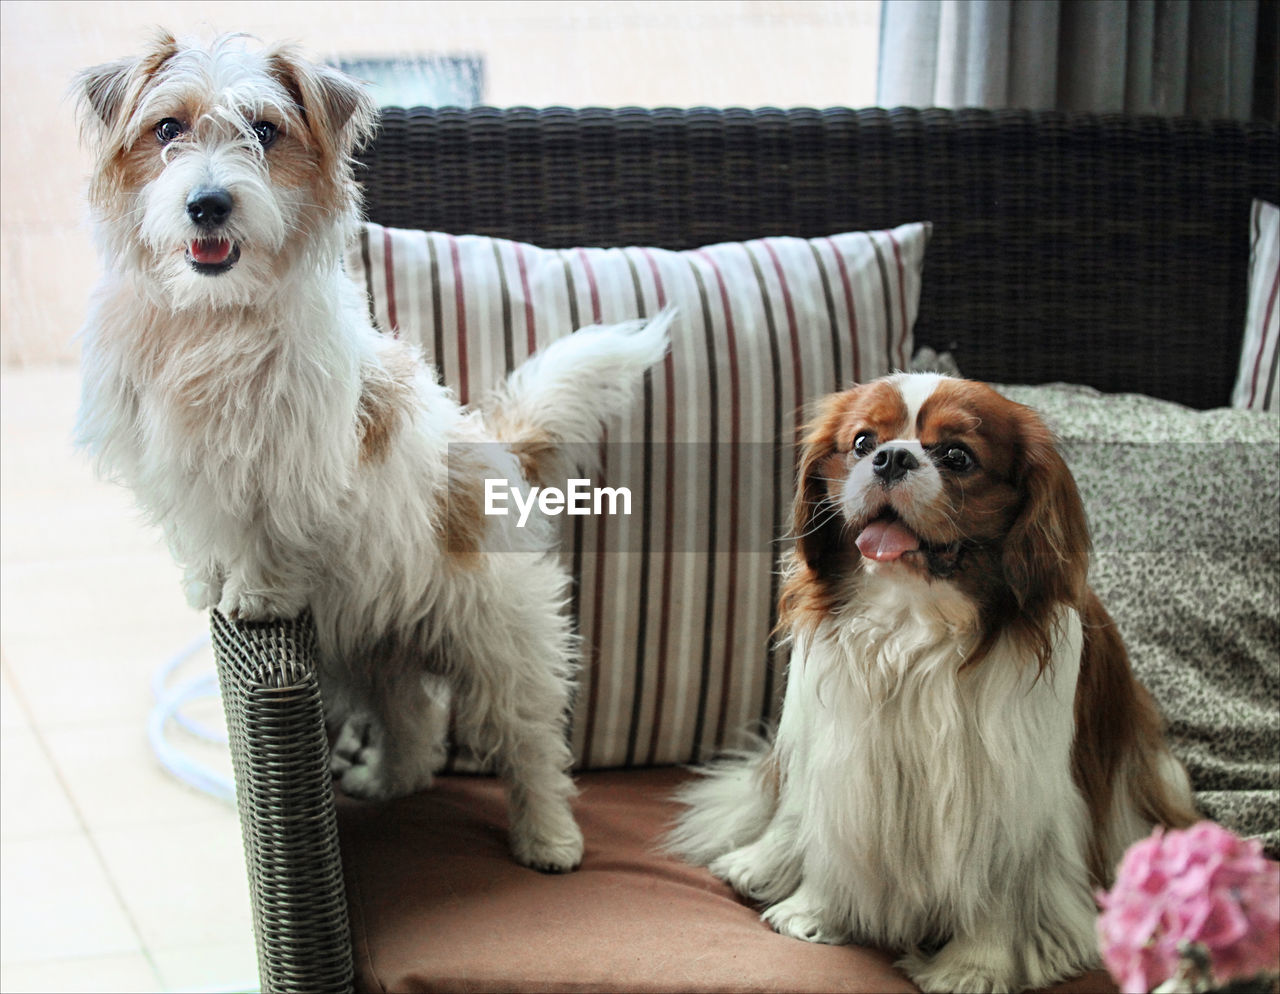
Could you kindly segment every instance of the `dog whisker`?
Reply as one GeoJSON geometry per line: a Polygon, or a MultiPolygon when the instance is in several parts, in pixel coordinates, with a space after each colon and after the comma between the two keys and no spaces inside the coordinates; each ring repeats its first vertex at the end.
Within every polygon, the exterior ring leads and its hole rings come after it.
{"type": "Polygon", "coordinates": [[[817,533],[831,521],[835,518],[840,516],[841,511],[839,506],[829,501],[823,501],[817,506],[821,508],[830,507],[830,510],[820,511],[814,515],[809,528],[797,535],[779,538],[774,540],[775,544],[784,542],[797,541],[817,533]]]}

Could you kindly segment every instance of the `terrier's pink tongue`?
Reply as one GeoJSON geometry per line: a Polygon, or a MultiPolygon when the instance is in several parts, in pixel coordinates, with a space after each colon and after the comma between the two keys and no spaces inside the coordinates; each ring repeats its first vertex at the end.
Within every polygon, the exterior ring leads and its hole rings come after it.
{"type": "Polygon", "coordinates": [[[898,521],[881,519],[871,522],[858,536],[856,542],[859,551],[868,558],[882,562],[896,561],[906,553],[918,549],[920,544],[917,536],[898,521]]]}
{"type": "Polygon", "coordinates": [[[203,264],[219,264],[223,262],[229,257],[232,248],[231,241],[224,239],[211,239],[209,240],[196,240],[191,242],[189,249],[192,258],[197,262],[203,264]]]}

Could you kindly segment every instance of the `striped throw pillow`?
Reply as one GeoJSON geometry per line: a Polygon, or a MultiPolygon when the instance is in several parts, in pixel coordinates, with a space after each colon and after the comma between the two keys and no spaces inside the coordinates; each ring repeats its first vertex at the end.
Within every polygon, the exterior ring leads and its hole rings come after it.
{"type": "Polygon", "coordinates": [[[1280,291],[1280,207],[1260,200],[1254,200],[1251,212],[1251,250],[1245,332],[1239,369],[1232,399],[1233,407],[1260,410],[1273,410],[1280,407],[1277,401],[1277,378],[1280,361],[1280,302],[1277,298],[1280,291]]]}
{"type": "Polygon", "coordinates": [[[564,554],[575,576],[574,606],[585,647],[571,729],[575,754],[582,769],[685,763],[728,742],[747,724],[776,714],[784,661],[771,642],[777,592],[776,559],[789,519],[794,469],[791,447],[810,401],[832,391],[909,366],[929,224],[808,239],[777,237],[678,252],[646,247],[549,249],[494,238],[392,229],[369,223],[347,257],[349,273],[367,287],[372,315],[381,330],[416,342],[463,402],[476,401],[530,354],[581,326],[647,316],[670,304],[678,308],[668,361],[648,374],[641,397],[607,433],[600,484],[632,487],[632,514],[563,517],[564,554]]]}

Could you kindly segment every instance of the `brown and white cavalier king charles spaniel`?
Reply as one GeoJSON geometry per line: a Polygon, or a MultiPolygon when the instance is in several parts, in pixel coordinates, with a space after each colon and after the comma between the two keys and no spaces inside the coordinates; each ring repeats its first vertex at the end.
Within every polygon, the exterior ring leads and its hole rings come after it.
{"type": "Polygon", "coordinates": [[[811,941],[869,943],[903,951],[902,968],[925,991],[994,991],[1046,986],[1096,965],[1094,888],[1105,885],[1125,847],[1159,824],[1182,826],[1196,819],[1188,778],[1163,741],[1162,721],[1149,694],[1135,679],[1114,623],[1087,584],[1090,545],[1082,499],[1049,431],[1033,411],[978,383],[930,374],[897,374],[824,399],[804,441],[794,520],[795,543],[781,600],[782,624],[792,648],[780,726],[762,747],[721,760],[681,793],[684,809],[671,846],[765,906],[764,917],[777,931],[811,941]]]}

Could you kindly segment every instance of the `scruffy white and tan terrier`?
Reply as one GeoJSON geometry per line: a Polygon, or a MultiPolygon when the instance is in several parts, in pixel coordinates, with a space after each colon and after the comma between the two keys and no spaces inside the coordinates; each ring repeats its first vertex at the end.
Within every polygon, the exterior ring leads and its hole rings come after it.
{"type": "Polygon", "coordinates": [[[412,349],[372,328],[363,294],[344,274],[341,257],[361,210],[351,154],[373,130],[377,112],[360,85],[334,70],[304,61],[292,47],[261,47],[240,35],[187,44],[163,34],[144,55],[85,70],[78,79],[86,131],[98,157],[89,199],[106,267],[83,332],[84,387],[76,437],[104,474],[131,487],[185,569],[189,601],[240,619],[291,618],[309,607],[317,625],[321,685],[336,735],[332,768],[344,792],[383,799],[426,787],[441,759],[443,685],[453,694],[457,737],[493,760],[510,784],[511,848],[518,862],[545,871],[569,871],[580,862],[584,841],[571,813],[570,751],[564,734],[577,644],[564,608],[569,580],[547,528],[515,528],[514,517],[484,517],[481,497],[486,477],[520,484],[561,471],[573,448],[591,449],[605,418],[628,402],[645,369],[664,356],[670,319],[580,330],[531,359],[481,409],[463,410],[412,349]]]}

